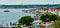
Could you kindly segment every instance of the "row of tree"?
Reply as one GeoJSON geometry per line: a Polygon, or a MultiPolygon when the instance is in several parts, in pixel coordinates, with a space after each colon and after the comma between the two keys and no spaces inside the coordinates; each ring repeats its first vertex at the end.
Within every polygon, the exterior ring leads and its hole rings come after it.
{"type": "MultiPolygon", "coordinates": [[[[57,20],[57,21],[60,21],[60,16],[57,15],[52,13],[48,13],[48,12],[41,15],[40,20],[42,20],[43,22],[49,21],[50,22],[50,21],[56,21],[57,20]]],[[[29,26],[32,25],[32,22],[34,21],[34,18],[32,18],[31,16],[25,16],[20,18],[20,19],[18,20],[19,24],[25,25],[25,26],[29,26]]],[[[57,26],[58,23],[58,26],[60,26],[60,22],[55,23],[56,25],[53,26],[56,28],[55,26],[57,26]]],[[[60,27],[59,28],[60,28],[60,27]]]]}

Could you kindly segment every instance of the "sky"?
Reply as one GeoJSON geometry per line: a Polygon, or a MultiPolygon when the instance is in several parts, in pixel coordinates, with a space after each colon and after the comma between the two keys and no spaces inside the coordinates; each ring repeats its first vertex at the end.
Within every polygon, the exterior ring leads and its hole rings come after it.
{"type": "Polygon", "coordinates": [[[0,0],[0,5],[29,5],[32,4],[30,5],[41,4],[60,4],[60,0],[0,0]]]}

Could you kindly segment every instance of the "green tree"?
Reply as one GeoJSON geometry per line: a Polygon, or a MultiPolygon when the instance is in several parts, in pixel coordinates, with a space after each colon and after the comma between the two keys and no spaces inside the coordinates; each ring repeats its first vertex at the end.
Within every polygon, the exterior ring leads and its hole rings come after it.
{"type": "Polygon", "coordinates": [[[49,20],[47,21],[53,21],[57,20],[57,15],[52,13],[46,13],[42,14],[42,16],[40,18],[40,20],[45,21],[49,20]]]}
{"type": "Polygon", "coordinates": [[[60,28],[60,21],[56,21],[53,26],[53,28],[60,28]]]}
{"type": "Polygon", "coordinates": [[[49,17],[50,22],[51,21],[53,21],[57,20],[57,15],[55,14],[51,14],[49,17]]]}
{"type": "Polygon", "coordinates": [[[57,21],[60,21],[60,16],[58,16],[57,19],[57,21]]]}
{"type": "Polygon", "coordinates": [[[25,23],[26,26],[30,26],[33,21],[33,18],[30,16],[23,16],[25,17],[21,17],[18,22],[19,22],[19,23],[24,25],[25,23]]]}
{"type": "Polygon", "coordinates": [[[50,14],[49,13],[45,13],[41,15],[43,16],[40,17],[40,20],[44,21],[44,22],[48,19],[50,14]]]}

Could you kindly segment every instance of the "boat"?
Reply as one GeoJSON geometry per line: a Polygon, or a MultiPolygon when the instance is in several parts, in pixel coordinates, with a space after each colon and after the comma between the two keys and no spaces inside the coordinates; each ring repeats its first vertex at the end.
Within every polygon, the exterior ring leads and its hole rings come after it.
{"type": "Polygon", "coordinates": [[[5,10],[4,12],[11,12],[9,10],[5,10]]]}

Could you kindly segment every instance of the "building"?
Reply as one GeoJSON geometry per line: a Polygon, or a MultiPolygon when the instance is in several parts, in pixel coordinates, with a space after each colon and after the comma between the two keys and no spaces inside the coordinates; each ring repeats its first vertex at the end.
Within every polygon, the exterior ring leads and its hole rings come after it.
{"type": "Polygon", "coordinates": [[[34,8],[30,10],[26,11],[29,13],[34,13],[39,12],[44,13],[45,12],[49,12],[60,15],[60,7],[51,7],[47,8],[38,8],[34,9],[34,8]]]}

